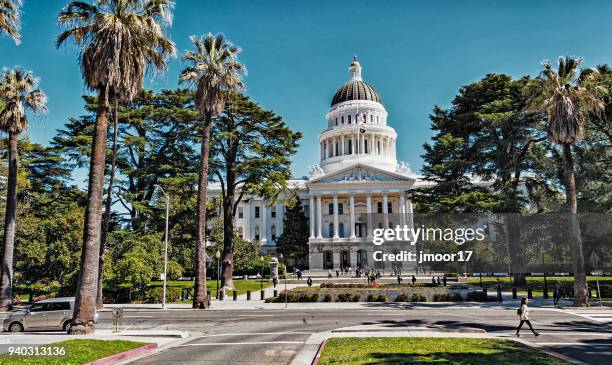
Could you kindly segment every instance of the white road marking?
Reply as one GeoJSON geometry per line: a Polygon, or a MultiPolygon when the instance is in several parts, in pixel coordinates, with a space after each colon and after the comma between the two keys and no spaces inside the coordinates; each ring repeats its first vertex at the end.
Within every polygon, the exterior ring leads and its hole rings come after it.
{"type": "Polygon", "coordinates": [[[312,332],[265,332],[261,333],[237,333],[219,334],[215,334],[205,335],[201,337],[211,337],[230,336],[240,336],[261,335],[273,335],[294,334],[299,334],[310,335],[314,333],[312,332]]]}
{"type": "Polygon", "coordinates": [[[187,344],[180,345],[176,347],[199,346],[206,346],[229,345],[254,345],[277,344],[303,344],[305,341],[260,341],[258,342],[227,342],[209,343],[187,344]]]}

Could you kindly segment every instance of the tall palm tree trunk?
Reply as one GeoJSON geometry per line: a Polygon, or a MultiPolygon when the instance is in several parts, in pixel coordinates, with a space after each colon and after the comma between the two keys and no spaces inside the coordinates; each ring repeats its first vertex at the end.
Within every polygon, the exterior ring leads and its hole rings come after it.
{"type": "Polygon", "coordinates": [[[106,245],[112,205],[112,193],[114,182],[117,149],[118,129],[118,102],[115,100],[113,131],[113,140],[109,181],[107,190],[101,235],[98,275],[97,297],[96,300],[96,307],[100,310],[103,306],[103,279],[104,257],[106,245]]]}
{"type": "Polygon", "coordinates": [[[9,139],[8,180],[6,206],[4,233],[4,238],[1,273],[0,298],[0,310],[4,311],[12,309],[12,289],[14,244],[15,238],[17,201],[17,167],[18,161],[17,138],[17,133],[13,132],[9,132],[9,139]]]}
{"type": "Polygon", "coordinates": [[[574,250],[574,306],[589,306],[587,279],[586,275],[581,231],[577,215],[577,199],[573,158],[571,149],[571,145],[567,143],[563,145],[563,152],[565,179],[566,198],[569,214],[569,238],[574,250]]]}
{"type": "Polygon", "coordinates": [[[207,194],[208,171],[210,144],[210,136],[212,117],[210,114],[206,114],[202,134],[201,151],[198,187],[196,226],[197,230],[196,235],[195,260],[195,281],[193,301],[193,308],[206,309],[207,305],[206,296],[207,292],[206,283],[206,226],[207,194]]]}
{"type": "MultiPolygon", "coordinates": [[[[224,244],[223,249],[222,274],[222,280],[221,287],[224,289],[234,289],[233,280],[233,257],[234,247],[233,243],[234,233],[234,192],[233,183],[234,185],[233,177],[228,177],[227,186],[227,196],[223,203],[223,227],[224,233],[223,240],[224,244]]],[[[230,173],[228,170],[228,176],[230,173]]]]}
{"type": "Polygon", "coordinates": [[[90,164],[87,207],[86,206],[83,243],[72,325],[68,334],[87,334],[93,332],[95,328],[94,322],[99,262],[102,206],[104,183],[106,142],[108,117],[109,111],[106,91],[101,90],[98,99],[98,104],[90,164]]]}

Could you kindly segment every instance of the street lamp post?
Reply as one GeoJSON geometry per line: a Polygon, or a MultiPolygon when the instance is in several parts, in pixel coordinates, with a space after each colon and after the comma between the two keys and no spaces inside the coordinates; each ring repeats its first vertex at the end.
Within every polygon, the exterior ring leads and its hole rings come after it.
{"type": "Polygon", "coordinates": [[[285,301],[285,308],[287,308],[288,304],[288,295],[289,293],[287,291],[287,268],[286,264],[283,259],[283,255],[281,252],[280,257],[282,264],[283,262],[284,268],[284,283],[285,301]]]}
{"type": "Polygon", "coordinates": [[[261,265],[260,276],[260,291],[263,290],[263,271],[264,257],[262,256],[260,256],[261,265]]]}
{"type": "Polygon", "coordinates": [[[155,185],[156,189],[157,188],[164,194],[166,202],[165,232],[164,253],[164,277],[163,284],[162,305],[162,309],[166,309],[166,303],[167,281],[167,272],[168,250],[168,244],[169,222],[169,195],[165,192],[161,186],[155,185]]]}
{"type": "Polygon", "coordinates": [[[218,249],[215,254],[215,256],[217,260],[217,266],[216,285],[216,299],[220,298],[219,297],[219,285],[220,267],[220,253],[218,249]]]}

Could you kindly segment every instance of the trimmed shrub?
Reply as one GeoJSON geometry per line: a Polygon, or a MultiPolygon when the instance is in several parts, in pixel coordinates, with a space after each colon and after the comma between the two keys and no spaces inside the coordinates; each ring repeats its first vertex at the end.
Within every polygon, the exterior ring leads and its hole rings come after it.
{"type": "MultiPolygon", "coordinates": [[[[149,288],[145,293],[145,302],[150,304],[157,303],[161,303],[163,295],[163,288],[159,287],[149,288]]],[[[179,302],[181,298],[181,289],[174,287],[167,287],[166,296],[166,301],[170,303],[175,302],[179,302]]]]}
{"type": "Polygon", "coordinates": [[[413,293],[410,299],[410,302],[425,302],[427,301],[427,297],[422,294],[418,293],[413,293]]]}
{"type": "Polygon", "coordinates": [[[350,302],[352,298],[352,294],[347,292],[348,293],[338,293],[336,301],[339,302],[350,302]]]}
{"type": "Polygon", "coordinates": [[[435,302],[446,302],[450,301],[449,295],[445,293],[437,293],[433,295],[432,300],[435,302]]]}
{"type": "Polygon", "coordinates": [[[410,298],[408,294],[404,293],[400,293],[394,300],[394,302],[409,302],[410,300],[410,298]]]}
{"type": "Polygon", "coordinates": [[[490,298],[490,299],[481,291],[472,291],[474,292],[469,292],[467,296],[466,301],[483,302],[492,301],[496,300],[494,298],[490,298]]]}
{"type": "Polygon", "coordinates": [[[367,302],[386,302],[387,300],[387,299],[386,295],[382,294],[380,294],[377,296],[370,294],[367,298],[367,302]]]}
{"type": "Polygon", "coordinates": [[[456,293],[451,296],[450,297],[450,301],[455,302],[462,302],[463,300],[462,296],[460,294],[456,293]]]}
{"type": "Polygon", "coordinates": [[[359,302],[361,298],[361,295],[359,294],[354,294],[351,299],[352,302],[359,302]]]}
{"type": "Polygon", "coordinates": [[[325,296],[324,296],[322,301],[325,302],[332,302],[333,298],[331,294],[325,294],[325,296]]]}

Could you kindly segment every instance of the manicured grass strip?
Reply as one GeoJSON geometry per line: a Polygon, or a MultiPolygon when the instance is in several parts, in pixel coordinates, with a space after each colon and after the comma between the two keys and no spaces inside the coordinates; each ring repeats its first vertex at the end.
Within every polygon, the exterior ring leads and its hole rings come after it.
{"type": "Polygon", "coordinates": [[[330,365],[334,364],[351,365],[380,364],[424,364],[482,365],[501,364],[524,365],[558,365],[567,363],[537,350],[513,341],[505,340],[469,338],[419,338],[401,337],[379,338],[329,338],[319,361],[319,365],[330,365]]]}
{"type": "Polygon", "coordinates": [[[0,355],[0,364],[7,365],[22,365],[26,364],[31,365],[71,365],[82,364],[136,348],[146,345],[146,343],[120,340],[102,340],[76,339],[57,342],[47,345],[42,345],[39,347],[56,347],[61,346],[65,348],[66,356],[23,356],[11,355],[7,353],[0,355]]]}
{"type": "MultiPolygon", "coordinates": [[[[245,294],[247,290],[251,290],[254,293],[260,289],[260,281],[255,279],[247,280],[242,279],[238,280],[234,280],[234,285],[239,295],[245,294]]],[[[191,281],[167,281],[167,287],[188,288],[193,288],[195,282],[191,281]]],[[[216,280],[207,280],[207,289],[211,291],[213,298],[215,297],[216,285],[216,280]]],[[[164,283],[161,281],[153,281],[148,287],[161,287],[164,283]]],[[[270,286],[272,284],[268,281],[264,280],[263,283],[263,287],[264,289],[270,286]]]]}

